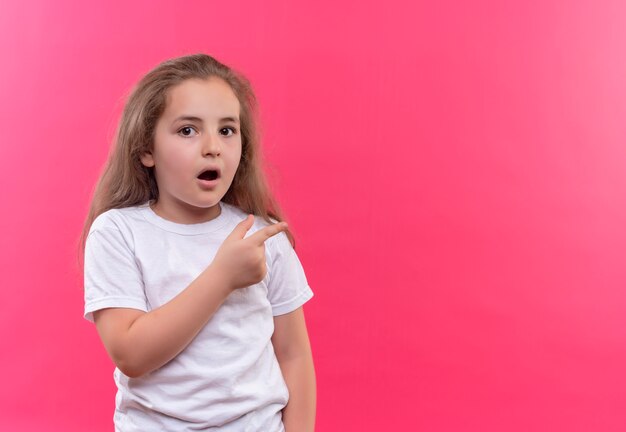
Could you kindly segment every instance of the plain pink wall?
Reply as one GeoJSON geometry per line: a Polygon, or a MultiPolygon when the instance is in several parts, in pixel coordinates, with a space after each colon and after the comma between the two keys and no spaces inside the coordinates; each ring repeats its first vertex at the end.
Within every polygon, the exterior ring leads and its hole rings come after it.
{"type": "Polygon", "coordinates": [[[83,319],[82,277],[76,264],[75,247],[95,180],[104,162],[125,94],[144,73],[166,58],[205,51],[248,75],[261,101],[266,157],[274,165],[273,184],[298,238],[297,250],[316,296],[305,307],[315,359],[318,387],[318,431],[626,431],[626,7],[622,1],[502,1],[264,2],[78,2],[0,2],[0,147],[1,249],[0,296],[1,384],[0,389],[0,431],[112,431],[114,399],[113,367],[92,325],[83,319]]]}

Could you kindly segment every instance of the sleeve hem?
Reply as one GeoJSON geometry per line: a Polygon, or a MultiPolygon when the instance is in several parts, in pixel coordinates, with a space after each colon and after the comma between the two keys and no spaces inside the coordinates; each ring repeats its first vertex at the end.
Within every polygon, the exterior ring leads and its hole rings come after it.
{"type": "Polygon", "coordinates": [[[286,302],[281,303],[277,305],[272,305],[272,312],[273,316],[282,315],[293,311],[311,299],[314,295],[308,284],[304,291],[300,292],[295,298],[286,302]]]}
{"type": "Polygon", "coordinates": [[[127,297],[108,297],[90,301],[85,304],[84,317],[87,320],[94,323],[93,313],[94,311],[106,308],[115,307],[138,309],[148,313],[145,301],[139,299],[127,297]]]}

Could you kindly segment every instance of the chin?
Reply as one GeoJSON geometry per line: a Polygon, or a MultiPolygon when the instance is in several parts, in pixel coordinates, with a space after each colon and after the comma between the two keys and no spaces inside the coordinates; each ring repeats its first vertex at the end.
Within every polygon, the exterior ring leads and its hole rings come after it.
{"type": "Polygon", "coordinates": [[[206,209],[212,208],[216,206],[221,202],[221,198],[219,199],[209,201],[211,202],[203,201],[200,202],[195,206],[206,209]]]}

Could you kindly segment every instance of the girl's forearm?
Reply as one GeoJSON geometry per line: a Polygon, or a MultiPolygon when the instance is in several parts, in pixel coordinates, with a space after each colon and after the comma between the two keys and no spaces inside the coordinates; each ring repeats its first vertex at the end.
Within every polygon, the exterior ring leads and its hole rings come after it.
{"type": "Polygon", "coordinates": [[[286,432],[313,432],[315,427],[316,403],[316,380],[312,355],[304,355],[280,362],[280,367],[289,391],[289,399],[288,403],[283,410],[283,422],[286,432]]]}
{"type": "Polygon", "coordinates": [[[125,374],[133,377],[137,377],[161,367],[181,352],[195,337],[206,324],[232,291],[223,281],[217,269],[209,266],[188,287],[167,303],[141,316],[133,322],[126,334],[125,349],[127,363],[125,374]]]}

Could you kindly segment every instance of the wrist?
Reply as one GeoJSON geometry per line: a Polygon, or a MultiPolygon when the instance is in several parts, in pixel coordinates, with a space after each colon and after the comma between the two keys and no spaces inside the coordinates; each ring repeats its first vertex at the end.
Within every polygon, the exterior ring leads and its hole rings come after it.
{"type": "Polygon", "coordinates": [[[202,275],[204,279],[216,289],[221,290],[224,294],[228,295],[235,290],[230,279],[224,271],[214,263],[211,263],[205,270],[202,275]]]}

